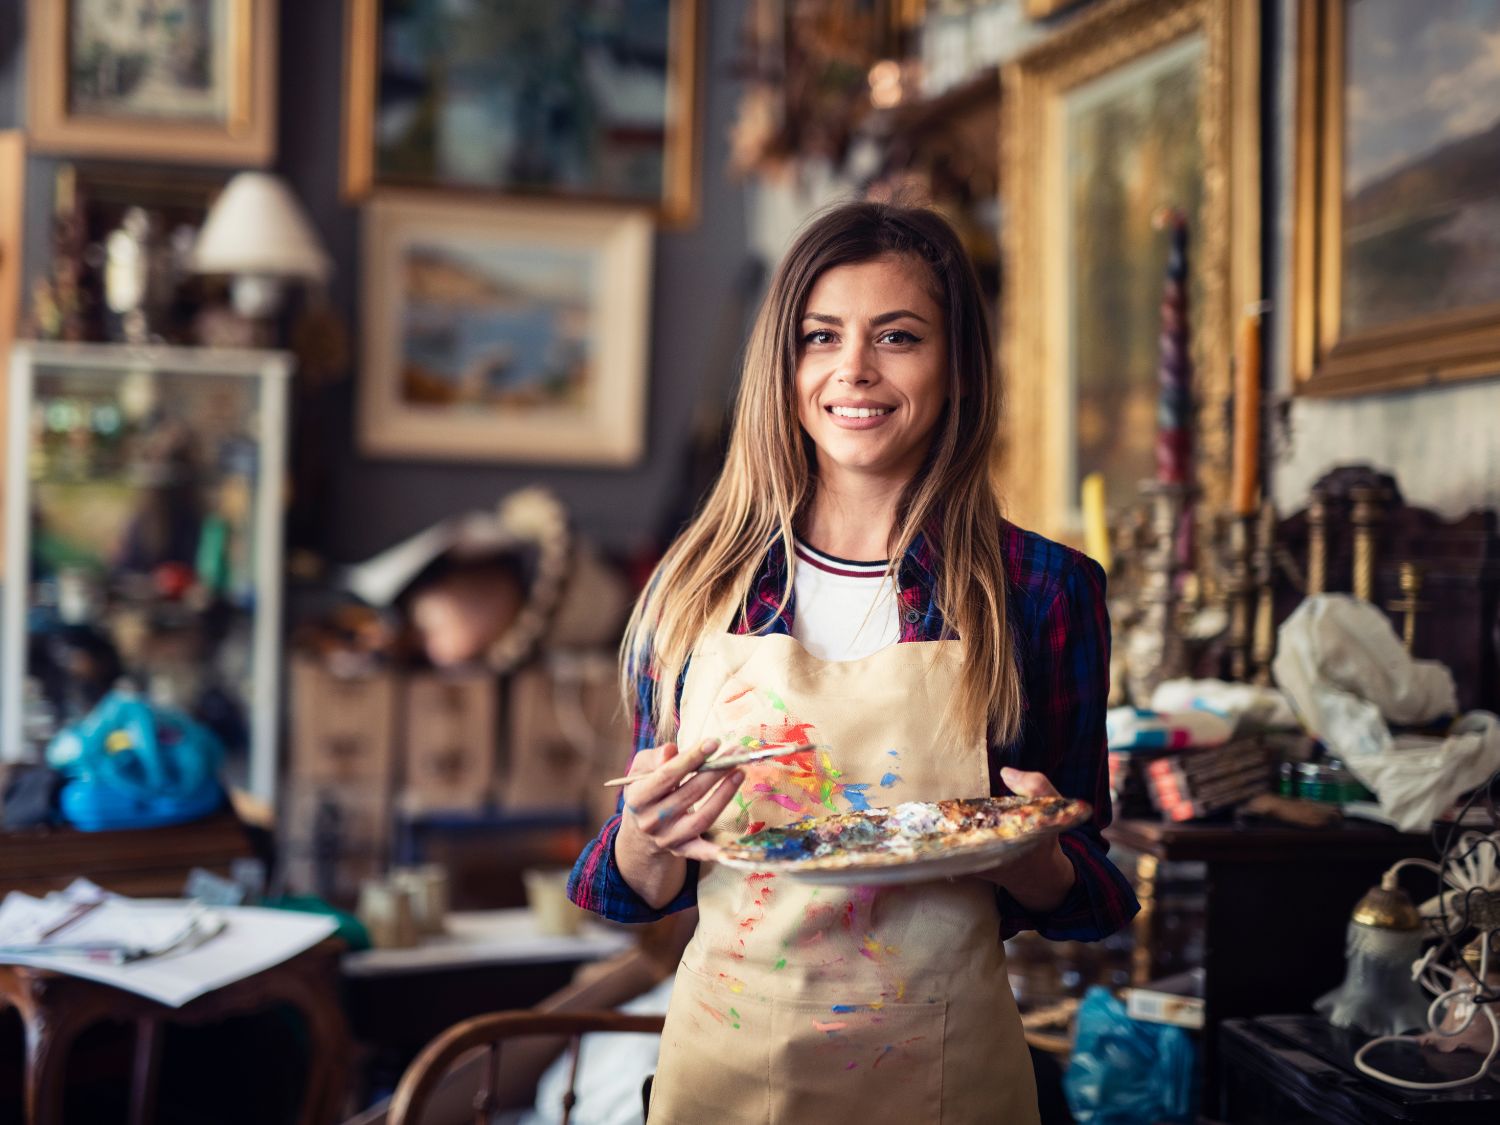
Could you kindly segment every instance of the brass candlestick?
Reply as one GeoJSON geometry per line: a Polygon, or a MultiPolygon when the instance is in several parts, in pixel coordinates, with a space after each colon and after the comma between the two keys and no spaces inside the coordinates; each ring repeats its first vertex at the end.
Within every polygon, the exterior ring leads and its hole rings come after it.
{"type": "Polygon", "coordinates": [[[1408,561],[1400,564],[1398,581],[1403,596],[1387,605],[1390,610],[1403,613],[1403,640],[1407,652],[1411,654],[1414,650],[1417,613],[1430,608],[1430,604],[1419,600],[1423,579],[1421,567],[1416,563],[1408,561]]]}
{"type": "Polygon", "coordinates": [[[1190,494],[1189,485],[1151,481],[1142,484],[1142,492],[1150,504],[1153,545],[1144,562],[1144,580],[1140,598],[1143,605],[1141,620],[1131,639],[1127,656],[1127,675],[1132,700],[1140,707],[1147,704],[1156,686],[1166,680],[1183,675],[1186,670],[1185,650],[1177,619],[1179,611],[1177,537],[1182,515],[1190,494]]]}
{"type": "Polygon", "coordinates": [[[1257,591],[1251,653],[1253,668],[1253,682],[1263,686],[1271,684],[1271,664],[1275,649],[1273,576],[1276,515],[1273,504],[1268,501],[1263,504],[1256,526],[1255,544],[1251,557],[1251,567],[1257,591]]]}
{"type": "Polygon", "coordinates": [[[1251,546],[1256,518],[1253,514],[1234,514],[1229,517],[1228,572],[1225,581],[1225,594],[1230,616],[1228,643],[1231,680],[1238,682],[1248,682],[1251,668],[1253,608],[1256,588],[1251,571],[1251,546]]]}

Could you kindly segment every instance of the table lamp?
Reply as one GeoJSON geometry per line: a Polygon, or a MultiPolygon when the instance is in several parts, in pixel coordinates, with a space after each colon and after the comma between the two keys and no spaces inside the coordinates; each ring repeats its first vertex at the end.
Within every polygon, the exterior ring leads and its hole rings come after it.
{"type": "Polygon", "coordinates": [[[202,228],[194,250],[193,261],[196,272],[232,275],[231,298],[235,311],[251,321],[265,321],[279,312],[288,280],[327,281],[333,266],[297,199],[280,176],[262,172],[243,172],[234,177],[215,201],[202,228]]]}
{"type": "Polygon", "coordinates": [[[1373,1036],[1389,1035],[1421,1028],[1427,1023],[1428,1000],[1412,976],[1412,963],[1419,957],[1425,936],[1421,916],[1405,892],[1397,885],[1394,871],[1387,871],[1380,885],[1370,890],[1354,908],[1346,935],[1346,976],[1340,986],[1316,1001],[1315,1008],[1337,1027],[1353,1028],[1373,1036]]]}

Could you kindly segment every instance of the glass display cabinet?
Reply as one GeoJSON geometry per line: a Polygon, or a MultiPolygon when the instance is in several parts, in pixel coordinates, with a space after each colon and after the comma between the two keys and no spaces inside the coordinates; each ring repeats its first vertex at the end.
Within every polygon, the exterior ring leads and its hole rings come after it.
{"type": "Polygon", "coordinates": [[[35,760],[58,730],[86,715],[105,693],[124,683],[154,702],[174,706],[217,734],[227,753],[225,780],[271,802],[276,788],[283,567],[282,518],[290,355],[280,352],[22,342],[12,352],[5,479],[5,563],[3,647],[0,651],[0,752],[6,760],[35,760]]]}

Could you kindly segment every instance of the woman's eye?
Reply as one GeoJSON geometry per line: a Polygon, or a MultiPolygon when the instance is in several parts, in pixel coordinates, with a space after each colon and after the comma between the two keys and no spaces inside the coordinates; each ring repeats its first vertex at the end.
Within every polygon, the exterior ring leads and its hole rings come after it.
{"type": "Polygon", "coordinates": [[[834,336],[830,331],[821,329],[814,330],[804,335],[803,340],[804,345],[816,345],[825,344],[833,342],[834,336]]]}
{"type": "Polygon", "coordinates": [[[896,329],[882,334],[879,338],[880,342],[902,345],[912,344],[918,342],[918,337],[905,330],[896,329]]]}

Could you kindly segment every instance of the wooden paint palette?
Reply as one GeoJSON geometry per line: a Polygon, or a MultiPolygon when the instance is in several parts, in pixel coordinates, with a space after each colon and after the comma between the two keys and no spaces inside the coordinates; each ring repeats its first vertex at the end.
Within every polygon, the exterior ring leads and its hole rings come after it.
{"type": "Polygon", "coordinates": [[[720,862],[732,868],[785,875],[804,882],[840,885],[900,884],[955,877],[996,867],[1019,857],[1056,834],[1086,822],[1093,812],[1086,802],[1057,797],[1032,798],[1008,797],[909,803],[798,821],[785,827],[768,828],[721,846],[720,862]]]}

